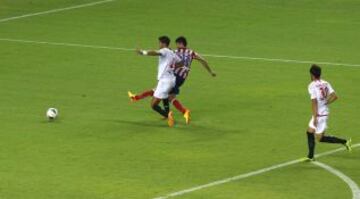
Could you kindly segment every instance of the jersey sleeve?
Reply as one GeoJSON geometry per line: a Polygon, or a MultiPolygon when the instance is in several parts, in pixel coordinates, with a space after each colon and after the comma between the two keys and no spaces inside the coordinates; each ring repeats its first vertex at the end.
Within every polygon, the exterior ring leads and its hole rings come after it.
{"type": "Polygon", "coordinates": [[[197,53],[194,51],[192,51],[191,56],[193,59],[199,56],[198,53],[197,53]]]}
{"type": "Polygon", "coordinates": [[[309,85],[308,90],[309,94],[311,99],[316,99],[317,98],[316,93],[315,87],[314,87],[311,85],[309,85]]]}
{"type": "Polygon", "coordinates": [[[328,90],[328,94],[336,93],[335,92],[335,91],[329,82],[327,86],[328,90]]]}
{"type": "Polygon", "coordinates": [[[166,52],[167,53],[165,49],[163,49],[165,48],[161,49],[157,51],[160,55],[160,56],[164,57],[162,56],[166,56],[166,52]]]}

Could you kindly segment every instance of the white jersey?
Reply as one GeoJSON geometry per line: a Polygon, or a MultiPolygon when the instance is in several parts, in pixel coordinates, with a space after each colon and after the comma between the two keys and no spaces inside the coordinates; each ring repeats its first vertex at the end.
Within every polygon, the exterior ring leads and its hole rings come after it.
{"type": "Polygon", "coordinates": [[[322,80],[314,80],[309,84],[308,89],[311,99],[316,99],[318,103],[318,115],[321,116],[327,116],[329,113],[329,109],[327,104],[327,97],[331,94],[335,92],[331,85],[326,81],[322,80]]]}
{"type": "Polygon", "coordinates": [[[181,60],[175,53],[168,48],[163,48],[158,51],[158,53],[162,54],[159,57],[158,73],[157,78],[158,80],[165,79],[173,79],[175,78],[174,74],[175,64],[176,63],[180,62],[181,60]]]}

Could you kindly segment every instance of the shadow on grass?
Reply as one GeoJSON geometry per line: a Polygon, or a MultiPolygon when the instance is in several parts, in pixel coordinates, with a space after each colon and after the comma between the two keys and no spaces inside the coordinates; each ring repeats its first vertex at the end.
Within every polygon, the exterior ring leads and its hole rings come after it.
{"type": "Polygon", "coordinates": [[[171,138],[174,133],[183,135],[182,140],[176,135],[177,140],[171,139],[159,141],[157,143],[169,143],[167,144],[175,143],[179,144],[184,143],[192,143],[203,142],[220,139],[225,136],[232,134],[242,134],[247,131],[243,129],[230,129],[220,128],[213,126],[207,126],[198,124],[195,122],[189,125],[181,124],[181,123],[172,128],[168,128],[166,121],[151,121],[153,122],[145,121],[139,121],[117,120],[107,120],[108,122],[112,122],[134,126],[139,126],[137,127],[142,128],[141,131],[145,133],[151,133],[157,130],[168,130],[168,134],[163,135],[169,135],[171,138]]]}
{"type": "Polygon", "coordinates": [[[155,127],[164,128],[168,128],[167,123],[166,124],[165,120],[163,124],[158,122],[158,121],[151,122],[149,121],[135,121],[119,120],[109,120],[110,122],[114,122],[124,124],[135,126],[144,127],[155,127]]]}

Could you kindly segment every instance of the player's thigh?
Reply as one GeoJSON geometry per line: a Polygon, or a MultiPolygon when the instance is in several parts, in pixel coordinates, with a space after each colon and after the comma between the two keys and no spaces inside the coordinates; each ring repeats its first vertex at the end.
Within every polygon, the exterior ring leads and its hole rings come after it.
{"type": "Polygon", "coordinates": [[[327,117],[325,116],[321,117],[319,117],[318,120],[317,130],[316,134],[322,134],[326,131],[327,127],[327,117]]]}
{"type": "Polygon", "coordinates": [[[316,131],[316,127],[314,125],[314,118],[312,117],[309,122],[308,127],[308,132],[311,133],[315,133],[316,131]]]}
{"type": "Polygon", "coordinates": [[[310,133],[315,134],[316,130],[316,129],[309,127],[308,126],[307,132],[310,133]]]}
{"type": "Polygon", "coordinates": [[[315,133],[315,136],[316,140],[320,142],[321,140],[321,139],[325,133],[325,132],[321,133],[315,133]]]}
{"type": "Polygon", "coordinates": [[[183,84],[185,80],[186,79],[184,79],[180,77],[176,77],[175,85],[170,92],[170,94],[175,95],[179,95],[180,93],[180,88],[183,84]]]}
{"type": "Polygon", "coordinates": [[[317,120],[318,120],[316,128],[314,125],[314,118],[312,117],[309,123],[309,127],[308,131],[311,133],[319,134],[323,134],[326,131],[327,127],[327,117],[323,116],[325,117],[318,117],[317,120]]]}
{"type": "Polygon", "coordinates": [[[175,88],[174,86],[169,93],[170,95],[175,96],[179,94],[180,92],[179,86],[178,88],[175,84],[175,88]]]}

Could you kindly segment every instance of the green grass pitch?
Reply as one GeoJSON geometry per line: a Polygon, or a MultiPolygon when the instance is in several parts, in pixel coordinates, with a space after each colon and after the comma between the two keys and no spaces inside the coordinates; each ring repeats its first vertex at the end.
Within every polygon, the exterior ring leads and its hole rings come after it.
{"type": "MultiPolygon", "coordinates": [[[[359,118],[360,102],[360,62],[360,3],[356,0],[224,0],[192,0],[174,1],[116,0],[111,2],[75,9],[0,22],[0,199],[150,199],[215,181],[275,165],[302,157],[307,153],[305,133],[311,112],[307,86],[309,82],[308,63],[289,63],[277,61],[206,57],[219,76],[213,79],[196,61],[179,98],[193,113],[193,122],[186,126],[181,115],[175,111],[177,125],[171,129],[150,108],[149,99],[130,105],[127,96],[128,89],[137,92],[156,86],[157,58],[136,56],[134,52],[114,48],[157,48],[157,37],[167,33],[172,39],[183,34],[189,39],[190,47],[202,54],[271,58],[354,64],[353,66],[323,64],[324,78],[332,83],[340,98],[332,107],[329,133],[347,138],[352,137],[354,143],[360,142],[360,125],[359,118]],[[60,110],[60,117],[53,123],[46,122],[45,112],[51,106],[60,110]],[[25,41],[53,42],[64,44],[38,43],[27,43],[25,41]],[[91,45],[87,47],[72,46],[65,44],[91,45]]],[[[311,163],[300,163],[262,174],[174,197],[181,199],[305,199],[309,198],[328,199],[349,199],[353,196],[346,182],[311,163]]],[[[97,0],[2,0],[0,4],[0,19],[90,3],[97,0]]],[[[352,154],[342,151],[318,160],[340,171],[360,185],[360,148],[355,148],[352,154]]],[[[333,150],[341,146],[318,144],[317,153],[333,150]]]]}

